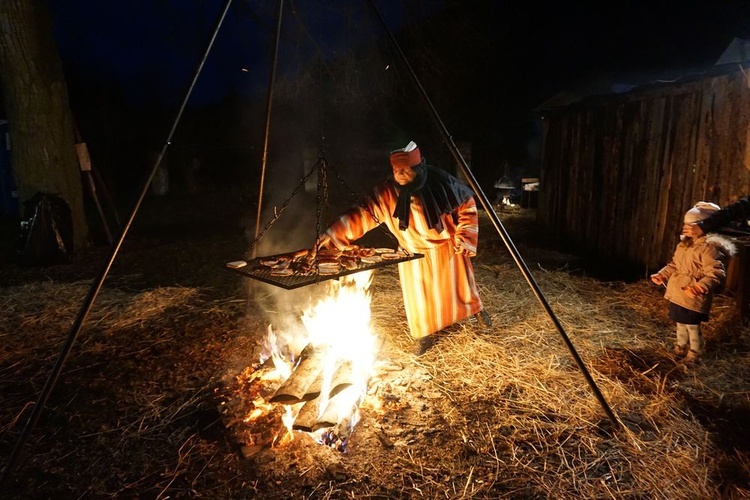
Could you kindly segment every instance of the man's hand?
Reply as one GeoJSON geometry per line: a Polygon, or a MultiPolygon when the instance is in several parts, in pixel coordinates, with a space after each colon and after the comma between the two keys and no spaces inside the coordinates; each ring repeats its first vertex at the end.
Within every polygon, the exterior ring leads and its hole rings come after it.
{"type": "Polygon", "coordinates": [[[324,234],[319,236],[314,248],[314,251],[317,251],[317,249],[322,248],[329,248],[333,246],[330,236],[324,234]]]}
{"type": "Polygon", "coordinates": [[[458,241],[454,241],[453,247],[455,255],[460,255],[469,257],[473,257],[477,254],[468,248],[458,241]]]}

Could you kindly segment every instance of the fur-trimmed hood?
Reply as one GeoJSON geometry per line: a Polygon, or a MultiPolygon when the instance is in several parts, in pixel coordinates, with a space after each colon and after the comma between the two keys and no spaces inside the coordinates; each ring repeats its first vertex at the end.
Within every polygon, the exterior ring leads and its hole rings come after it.
{"type": "Polygon", "coordinates": [[[737,254],[738,249],[735,243],[729,238],[723,235],[714,233],[709,233],[705,238],[706,243],[715,247],[724,254],[726,258],[732,257],[737,254]]]}

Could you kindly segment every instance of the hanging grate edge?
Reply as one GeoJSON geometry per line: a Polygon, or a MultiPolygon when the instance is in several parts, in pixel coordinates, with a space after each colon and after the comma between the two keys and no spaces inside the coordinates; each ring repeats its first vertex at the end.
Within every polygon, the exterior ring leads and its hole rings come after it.
{"type": "Polygon", "coordinates": [[[356,248],[352,251],[345,251],[335,256],[323,256],[320,261],[307,259],[311,251],[304,249],[293,252],[225,263],[225,269],[242,276],[289,290],[307,286],[348,275],[422,258],[425,254],[413,253],[387,248],[356,248]]]}

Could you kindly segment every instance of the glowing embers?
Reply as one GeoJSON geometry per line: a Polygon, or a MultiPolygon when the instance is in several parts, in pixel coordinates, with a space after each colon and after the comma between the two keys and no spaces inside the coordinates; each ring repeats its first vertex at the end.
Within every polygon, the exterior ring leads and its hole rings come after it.
{"type": "Polygon", "coordinates": [[[351,434],[359,419],[359,406],[366,393],[368,382],[373,372],[379,342],[370,329],[370,295],[368,290],[372,279],[372,270],[343,277],[339,280],[329,281],[326,296],[301,315],[302,327],[295,331],[276,331],[269,326],[260,365],[244,372],[243,397],[253,403],[243,405],[245,432],[243,441],[255,448],[275,445],[294,438],[294,431],[308,433],[317,441],[345,452],[351,434]]]}

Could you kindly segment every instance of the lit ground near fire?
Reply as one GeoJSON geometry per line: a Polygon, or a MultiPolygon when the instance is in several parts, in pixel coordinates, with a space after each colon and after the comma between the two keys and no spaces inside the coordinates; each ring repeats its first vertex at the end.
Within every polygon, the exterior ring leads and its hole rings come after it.
{"type": "MultiPolygon", "coordinates": [[[[643,279],[635,282],[605,281],[585,266],[585,261],[550,244],[535,225],[533,210],[499,214],[596,384],[624,427],[615,430],[554,326],[483,213],[479,254],[474,261],[483,301],[495,324],[489,332],[468,323],[454,326],[422,358],[412,356],[394,266],[378,269],[373,284],[372,327],[385,340],[346,454],[318,444],[301,432],[267,447],[247,450],[248,435],[268,430],[241,424],[249,403],[241,389],[268,327],[267,311],[255,304],[246,307],[243,279],[221,268],[245,249],[239,229],[191,219],[182,227],[144,227],[125,245],[71,353],[47,405],[1,494],[6,498],[187,498],[746,498],[750,493],[750,329],[735,318],[733,298],[720,295],[705,330],[708,344],[704,364],[686,370],[669,353],[673,332],[661,291],[643,279]],[[213,234],[186,232],[184,227],[200,228],[213,234]]],[[[0,413],[0,457],[5,465],[105,254],[97,250],[78,257],[74,265],[43,269],[0,268],[0,384],[3,403],[0,413]]]]}

